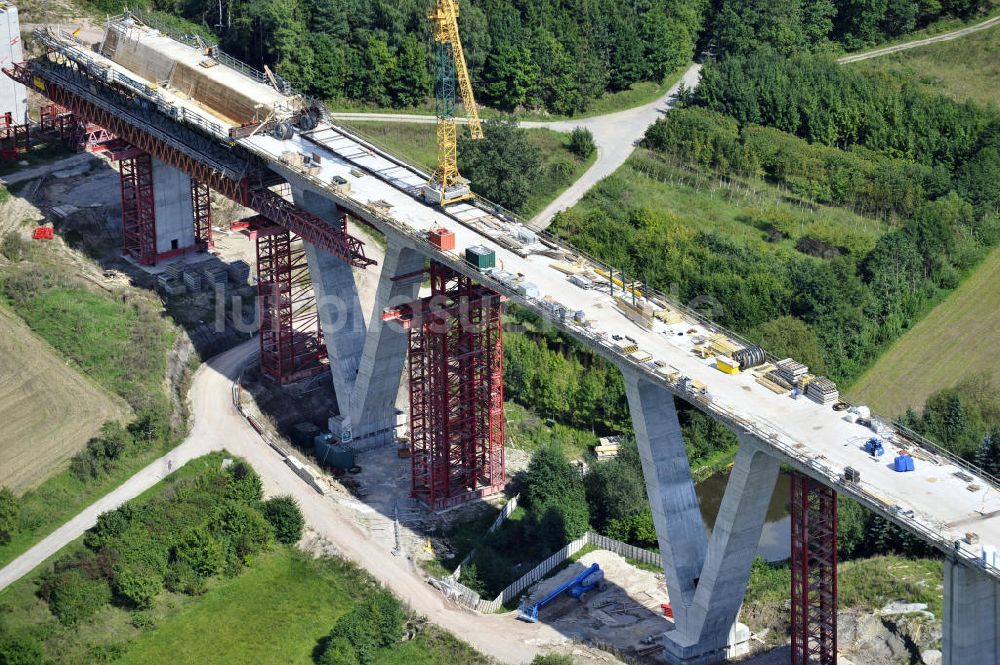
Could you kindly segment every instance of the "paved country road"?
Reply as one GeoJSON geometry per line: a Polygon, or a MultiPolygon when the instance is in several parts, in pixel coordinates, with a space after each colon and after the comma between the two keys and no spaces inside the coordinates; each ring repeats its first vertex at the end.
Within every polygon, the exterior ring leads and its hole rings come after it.
{"type": "MultiPolygon", "coordinates": [[[[579,179],[563,192],[528,224],[539,231],[547,228],[557,212],[573,206],[596,184],[619,168],[631,154],[649,126],[673,107],[675,94],[682,83],[689,89],[695,88],[699,80],[701,65],[694,64],[682,75],[681,79],[662,96],[649,104],[610,114],[563,121],[524,121],[519,125],[526,128],[547,128],[555,131],[570,132],[577,127],[586,127],[593,134],[597,151],[597,160],[579,179]]],[[[404,114],[357,113],[332,113],[333,118],[348,120],[366,120],[434,124],[436,120],[435,116],[404,114]]]]}
{"type": "Polygon", "coordinates": [[[1000,24],[1000,16],[983,21],[979,24],[934,36],[866,52],[853,54],[838,58],[837,63],[844,64],[865,60],[931,44],[956,39],[1000,24]]]}
{"type": "Polygon", "coordinates": [[[194,458],[222,448],[249,461],[261,476],[267,496],[289,494],[298,499],[309,527],[338,548],[344,557],[353,561],[378,579],[415,611],[484,652],[506,663],[528,663],[542,646],[564,644],[568,639],[545,624],[525,624],[508,615],[480,615],[450,603],[424,580],[424,576],[407,558],[395,556],[384,546],[373,542],[352,517],[349,509],[328,497],[322,497],[303,482],[239,415],[232,404],[232,383],[242,367],[258,348],[255,338],[211,359],[200,367],[193,378],[190,395],[193,423],[192,432],[181,445],[139,472],[119,487],[86,509],[0,571],[0,591],[15,582],[93,526],[98,516],[137,496],[160,481],[167,473],[168,459],[173,470],[194,458]]]}

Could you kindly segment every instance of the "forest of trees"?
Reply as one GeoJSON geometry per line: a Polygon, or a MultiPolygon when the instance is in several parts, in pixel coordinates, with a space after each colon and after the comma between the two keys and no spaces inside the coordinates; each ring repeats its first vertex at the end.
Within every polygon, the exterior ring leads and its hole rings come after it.
{"type": "Polygon", "coordinates": [[[851,50],[875,44],[924,26],[943,17],[969,18],[976,14],[985,3],[981,0],[923,0],[915,2],[910,0],[716,0],[713,18],[710,25],[712,44],[722,54],[747,54],[764,47],[771,47],[784,54],[841,47],[851,50]]]}
{"type": "MultiPolygon", "coordinates": [[[[698,47],[709,46],[720,55],[748,54],[767,47],[782,54],[867,46],[916,29],[942,17],[970,18],[980,10],[984,0],[517,0],[461,0],[459,27],[478,101],[503,110],[538,109],[566,115],[582,111],[601,94],[627,89],[638,81],[659,81],[692,59],[698,47]]],[[[260,3],[249,0],[142,0],[129,6],[186,19],[203,31],[216,34],[224,51],[257,67],[268,64],[299,89],[321,99],[384,107],[411,107],[423,104],[433,95],[434,67],[427,11],[434,0],[268,0],[260,3]]],[[[99,12],[120,12],[122,0],[89,0],[99,12]]]]}
{"type": "MultiPolygon", "coordinates": [[[[640,80],[658,81],[692,59],[707,5],[706,0],[567,0],[559,1],[463,0],[460,4],[460,31],[478,101],[501,109],[534,108],[567,115],[582,110],[607,91],[625,90],[640,80]]],[[[216,33],[225,52],[258,67],[267,63],[299,89],[324,100],[345,100],[382,107],[419,106],[433,94],[432,42],[427,13],[434,0],[270,0],[263,2],[232,0],[220,3],[215,0],[148,0],[152,9],[183,17],[216,33]]],[[[94,0],[100,11],[120,11],[121,0],[94,0]]]]}

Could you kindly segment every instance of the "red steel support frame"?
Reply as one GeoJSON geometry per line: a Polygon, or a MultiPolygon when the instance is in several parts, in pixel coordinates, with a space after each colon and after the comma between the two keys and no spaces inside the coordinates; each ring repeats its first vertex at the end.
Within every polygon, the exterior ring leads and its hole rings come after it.
{"type": "Polygon", "coordinates": [[[258,285],[258,304],[260,319],[260,360],[262,373],[282,385],[315,375],[325,370],[326,351],[305,253],[301,243],[288,231],[258,216],[243,221],[248,223],[247,233],[256,244],[258,285]]]}
{"type": "Polygon", "coordinates": [[[143,152],[122,158],[119,163],[121,187],[123,242],[123,252],[133,257],[142,265],[154,265],[157,258],[152,164],[151,156],[143,152]]]}
{"type": "Polygon", "coordinates": [[[834,490],[802,474],[791,473],[791,665],[837,665],[837,495],[834,490]]]}
{"type": "Polygon", "coordinates": [[[208,185],[191,178],[191,192],[195,241],[196,245],[203,250],[214,246],[212,235],[212,221],[210,189],[208,185]]]}
{"type": "Polygon", "coordinates": [[[15,160],[28,151],[30,145],[28,124],[16,124],[11,112],[7,112],[0,117],[0,159],[15,160]]]}
{"type": "Polygon", "coordinates": [[[502,362],[502,296],[433,261],[430,268],[432,295],[419,302],[409,332],[409,378],[411,419],[412,495],[436,511],[471,499],[500,491],[505,484],[503,451],[504,435],[502,362]]]}

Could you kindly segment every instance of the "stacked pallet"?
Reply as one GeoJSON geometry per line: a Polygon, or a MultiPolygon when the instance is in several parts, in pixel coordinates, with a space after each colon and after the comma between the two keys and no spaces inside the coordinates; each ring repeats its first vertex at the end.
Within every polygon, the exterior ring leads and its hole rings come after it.
{"type": "Polygon", "coordinates": [[[181,280],[183,271],[183,266],[179,263],[173,263],[164,267],[162,274],[168,279],[173,280],[181,280]]]}
{"type": "Polygon", "coordinates": [[[180,278],[181,274],[175,265],[170,265],[162,272],[157,275],[157,281],[159,289],[165,294],[169,296],[178,295],[184,293],[185,287],[180,278]]]}
{"type": "Polygon", "coordinates": [[[744,348],[740,344],[732,340],[720,333],[714,333],[709,339],[708,347],[712,355],[732,357],[735,352],[744,348]]]}
{"type": "Polygon", "coordinates": [[[250,267],[248,263],[242,260],[236,260],[228,265],[228,274],[236,284],[241,285],[246,284],[249,278],[250,272],[250,267]]]}
{"type": "Polygon", "coordinates": [[[184,283],[188,290],[194,293],[202,290],[204,284],[201,273],[193,270],[190,270],[184,273],[183,278],[184,283]]]}
{"type": "Polygon", "coordinates": [[[205,268],[203,272],[206,282],[205,286],[208,287],[225,288],[228,279],[227,268],[220,266],[211,267],[205,268]]]}
{"type": "Polygon", "coordinates": [[[839,393],[835,383],[829,379],[821,376],[811,380],[806,387],[806,396],[813,401],[823,405],[831,404],[839,401],[839,393]]]}
{"type": "Polygon", "coordinates": [[[802,377],[807,374],[808,370],[807,366],[790,358],[787,358],[776,362],[776,372],[784,381],[793,386],[798,385],[802,377]]]}

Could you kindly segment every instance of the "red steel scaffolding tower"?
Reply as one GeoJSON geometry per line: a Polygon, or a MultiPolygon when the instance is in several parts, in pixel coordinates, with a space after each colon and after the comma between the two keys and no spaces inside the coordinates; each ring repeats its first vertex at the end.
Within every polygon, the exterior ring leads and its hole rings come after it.
{"type": "Polygon", "coordinates": [[[120,171],[123,233],[123,251],[137,260],[142,265],[151,265],[156,263],[157,256],[152,161],[149,154],[132,148],[120,160],[120,171]]]}
{"type": "Polygon", "coordinates": [[[11,160],[20,159],[21,155],[27,152],[30,146],[28,124],[19,124],[15,122],[11,112],[7,112],[0,117],[0,159],[11,160]]]}
{"type": "Polygon", "coordinates": [[[259,215],[242,221],[247,224],[246,232],[256,243],[258,286],[258,306],[260,318],[260,361],[262,372],[276,382],[283,385],[324,372],[327,355],[305,254],[302,243],[287,230],[259,215]]]}
{"type": "Polygon", "coordinates": [[[804,475],[792,473],[791,481],[791,665],[837,665],[837,495],[834,490],[804,475]]]}
{"type": "Polygon", "coordinates": [[[435,511],[502,490],[505,482],[503,445],[504,439],[502,357],[502,296],[441,264],[432,261],[430,269],[432,295],[419,301],[407,316],[399,316],[409,328],[409,371],[412,483],[412,494],[435,511]]]}
{"type": "Polygon", "coordinates": [[[212,237],[212,222],[210,189],[208,185],[191,178],[191,192],[194,227],[195,242],[199,249],[204,250],[215,246],[212,237]]]}

